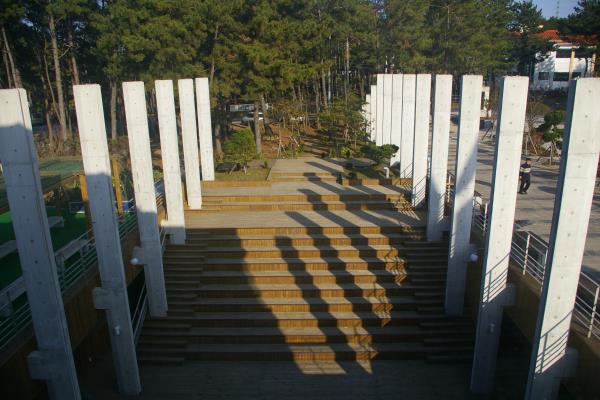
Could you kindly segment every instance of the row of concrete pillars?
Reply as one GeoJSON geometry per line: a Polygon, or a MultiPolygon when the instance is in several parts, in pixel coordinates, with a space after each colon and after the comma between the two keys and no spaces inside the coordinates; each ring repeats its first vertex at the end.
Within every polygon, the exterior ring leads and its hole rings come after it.
{"type": "MultiPolygon", "coordinates": [[[[470,239],[476,171],[479,125],[482,112],[482,92],[485,116],[489,114],[489,88],[483,87],[481,76],[462,76],[460,84],[460,100],[455,176],[452,213],[448,222],[444,216],[452,87],[452,76],[436,75],[434,81],[433,107],[430,112],[430,75],[377,75],[377,85],[372,86],[363,109],[371,139],[378,145],[391,143],[400,146],[399,155],[391,161],[400,163],[400,177],[411,177],[413,204],[418,205],[424,199],[419,194],[427,179],[427,155],[429,159],[427,238],[431,241],[441,239],[444,230],[450,233],[445,309],[448,315],[459,315],[463,313],[467,264],[472,253],[470,239]],[[432,117],[431,150],[428,154],[430,113],[432,117]]],[[[583,78],[570,83],[561,163],[552,224],[548,259],[545,272],[525,399],[552,399],[557,397],[561,378],[573,372],[577,357],[567,344],[586,238],[600,149],[600,115],[595,108],[600,101],[600,78],[583,78]]],[[[501,80],[497,114],[496,140],[490,204],[485,242],[485,249],[471,384],[471,389],[477,393],[490,393],[493,387],[503,309],[514,301],[515,291],[507,283],[525,119],[529,81],[527,77],[506,77],[501,80]]]]}
{"type": "MultiPolygon", "coordinates": [[[[81,399],[45,207],[26,91],[22,89],[0,90],[0,155],[20,261],[27,292],[38,349],[27,357],[32,378],[46,381],[51,399],[81,399]]],[[[111,342],[113,360],[120,392],[129,395],[139,394],[141,388],[119,234],[100,85],[77,85],[73,87],[78,126],[101,284],[92,292],[95,308],[105,310],[111,342]]],[[[164,227],[172,243],[181,244],[185,242],[184,206],[174,90],[172,80],[155,81],[155,88],[167,213],[167,221],[158,221],[144,82],[123,82],[123,94],[138,223],[140,246],[134,249],[134,259],[144,267],[150,316],[165,316],[168,308],[165,288],[159,228],[159,223],[164,227]]],[[[184,160],[187,203],[190,209],[202,208],[201,180],[214,180],[212,136],[208,80],[204,78],[178,80],[179,113],[184,160]]]]}

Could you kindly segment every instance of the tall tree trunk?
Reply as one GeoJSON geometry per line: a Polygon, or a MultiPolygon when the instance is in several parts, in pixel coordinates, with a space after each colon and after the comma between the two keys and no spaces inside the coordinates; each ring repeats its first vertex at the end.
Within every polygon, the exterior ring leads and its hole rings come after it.
{"type": "Polygon", "coordinates": [[[316,77],[313,81],[313,89],[315,93],[315,110],[316,114],[319,114],[320,110],[320,106],[319,101],[320,97],[319,88],[319,84],[317,79],[316,77]]]}
{"type": "Polygon", "coordinates": [[[111,131],[111,139],[116,140],[118,136],[117,129],[117,86],[116,82],[112,81],[110,83],[110,109],[111,131]]]}
{"type": "Polygon", "coordinates": [[[221,137],[221,124],[216,122],[214,131],[215,137],[215,151],[216,149],[217,158],[221,158],[223,154],[222,148],[221,137]]]}
{"type": "Polygon", "coordinates": [[[56,91],[58,102],[58,116],[60,127],[60,138],[64,141],[68,136],[66,120],[66,116],[63,90],[61,69],[59,56],[55,22],[53,14],[49,13],[49,29],[51,41],[52,53],[54,66],[56,91]]]}
{"type": "Polygon", "coordinates": [[[254,105],[254,123],[255,137],[257,154],[262,154],[262,145],[260,128],[259,119],[259,102],[255,100],[254,105]]]}
{"type": "Polygon", "coordinates": [[[7,88],[11,88],[13,87],[13,83],[12,76],[8,59],[6,49],[5,51],[4,45],[2,45],[2,49],[3,61],[5,66],[7,79],[7,88]]]}
{"type": "Polygon", "coordinates": [[[216,66],[215,66],[214,47],[218,38],[219,30],[220,26],[217,22],[216,28],[215,26],[215,31],[213,39],[213,54],[211,58],[210,74],[209,81],[209,89],[212,85],[212,84],[215,72],[216,66]]]}
{"type": "Polygon", "coordinates": [[[323,70],[320,75],[321,75],[321,84],[322,88],[323,104],[324,108],[327,109],[328,107],[327,87],[326,82],[325,72],[323,70]]]}
{"type": "Polygon", "coordinates": [[[47,89],[50,95],[52,103],[52,109],[55,114],[56,118],[59,119],[58,109],[56,99],[52,85],[49,73],[48,64],[46,58],[46,54],[47,44],[44,39],[44,50],[42,56],[43,65],[44,65],[45,76],[47,84],[47,89]]]}
{"type": "Polygon", "coordinates": [[[15,63],[6,33],[4,26],[3,25],[1,29],[2,33],[2,36],[4,44],[5,50],[11,70],[13,83],[16,88],[21,88],[22,84],[21,80],[20,73],[15,63]]]}
{"type": "Polygon", "coordinates": [[[347,98],[349,86],[349,67],[350,53],[349,40],[347,36],[346,40],[345,53],[345,74],[344,91],[345,99],[347,103],[347,98]]]}
{"type": "Polygon", "coordinates": [[[328,84],[327,97],[328,101],[332,102],[332,89],[331,70],[331,66],[328,71],[328,84]]]}
{"type": "Polygon", "coordinates": [[[68,31],[68,44],[70,48],[70,63],[72,75],[72,80],[74,85],[80,85],[80,80],[77,62],[75,56],[75,46],[73,36],[73,29],[71,24],[69,24],[68,31]]]}
{"type": "Polygon", "coordinates": [[[265,100],[265,96],[264,93],[261,93],[260,98],[260,102],[261,108],[263,115],[263,121],[264,131],[266,135],[268,130],[270,131],[270,125],[268,115],[268,109],[267,104],[265,100]]]}
{"type": "Polygon", "coordinates": [[[49,100],[48,91],[48,86],[43,72],[44,68],[42,57],[44,57],[44,52],[38,51],[36,55],[38,64],[39,72],[39,77],[42,85],[43,91],[45,95],[43,96],[44,102],[44,111],[47,128],[48,137],[50,146],[53,146],[54,135],[51,116],[52,110],[52,104],[49,100]]]}

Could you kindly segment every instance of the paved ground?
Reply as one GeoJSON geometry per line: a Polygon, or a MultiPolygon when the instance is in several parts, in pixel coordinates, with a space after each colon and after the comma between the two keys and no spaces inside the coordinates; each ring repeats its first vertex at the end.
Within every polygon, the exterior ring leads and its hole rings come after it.
{"type": "Polygon", "coordinates": [[[301,157],[303,158],[278,160],[272,168],[271,175],[279,173],[324,173],[328,172],[333,174],[342,173],[344,169],[342,163],[327,159],[322,159],[314,157],[301,157]]]}
{"type": "MultiPolygon", "coordinates": [[[[559,168],[557,164],[550,166],[536,162],[538,156],[532,155],[533,162],[531,186],[527,195],[517,195],[517,207],[515,220],[526,229],[538,235],[547,242],[549,239],[556,187],[557,185],[559,168]]],[[[596,281],[600,281],[600,193],[597,189],[594,198],[583,263],[583,271],[593,277],[596,281]]],[[[476,189],[488,201],[490,196],[494,151],[493,143],[487,138],[479,142],[478,160],[476,182],[476,189]]],[[[454,160],[456,145],[456,138],[457,126],[453,125],[451,131],[449,171],[454,172],[454,160]]],[[[482,138],[484,134],[482,130],[479,137],[482,138]]]]}

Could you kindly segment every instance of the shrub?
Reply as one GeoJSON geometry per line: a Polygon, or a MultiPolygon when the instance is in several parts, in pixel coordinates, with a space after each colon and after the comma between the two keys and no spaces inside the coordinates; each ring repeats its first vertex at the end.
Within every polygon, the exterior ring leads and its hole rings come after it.
{"type": "Polygon", "coordinates": [[[234,132],[232,136],[225,141],[223,146],[224,156],[224,161],[239,164],[244,170],[245,174],[247,171],[248,162],[256,158],[257,154],[256,150],[256,146],[252,132],[248,129],[238,131],[234,132]]]}
{"type": "Polygon", "coordinates": [[[370,159],[379,164],[385,159],[389,159],[399,150],[398,146],[392,144],[388,144],[380,146],[376,146],[375,144],[369,143],[361,147],[361,151],[365,157],[370,159]]]}
{"type": "Polygon", "coordinates": [[[556,110],[546,114],[544,117],[544,122],[545,132],[543,138],[546,141],[554,141],[558,140],[561,136],[561,131],[557,127],[564,119],[564,114],[561,110],[556,110]]]}

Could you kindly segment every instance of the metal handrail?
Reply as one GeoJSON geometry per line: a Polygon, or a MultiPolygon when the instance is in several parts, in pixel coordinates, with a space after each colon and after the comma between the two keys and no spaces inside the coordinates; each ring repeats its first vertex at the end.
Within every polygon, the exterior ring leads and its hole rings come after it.
{"type": "MultiPolygon", "coordinates": [[[[525,229],[516,222],[513,229],[510,258],[514,265],[521,268],[523,275],[527,274],[534,278],[540,285],[540,291],[543,284],[548,254],[548,243],[533,233],[525,229]]],[[[584,328],[588,338],[594,338],[600,340],[600,284],[584,272],[581,271],[573,314],[573,321],[584,328]]],[[[482,196],[478,193],[474,196],[473,205],[474,209],[473,215],[472,232],[482,240],[485,239],[488,228],[488,202],[484,201],[482,196]]],[[[455,179],[453,174],[448,172],[446,200],[447,206],[451,208],[455,179]]]]}

